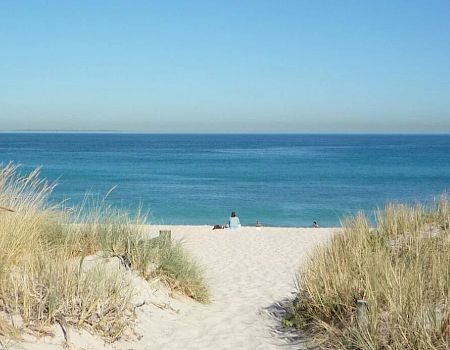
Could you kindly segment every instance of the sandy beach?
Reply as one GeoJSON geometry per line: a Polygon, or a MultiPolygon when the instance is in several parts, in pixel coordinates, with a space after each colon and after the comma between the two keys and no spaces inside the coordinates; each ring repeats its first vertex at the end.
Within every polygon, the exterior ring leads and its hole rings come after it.
{"type": "MultiPolygon", "coordinates": [[[[135,304],[146,303],[136,309],[137,318],[134,327],[135,333],[132,340],[121,340],[113,344],[107,344],[99,338],[82,331],[70,329],[70,338],[73,348],[82,349],[278,349],[299,348],[299,344],[292,344],[275,331],[278,323],[272,314],[278,303],[290,297],[295,289],[295,274],[316,246],[327,242],[336,229],[322,228],[268,228],[244,227],[237,230],[212,230],[212,226],[148,226],[149,237],[156,236],[162,228],[172,230],[172,239],[181,239],[187,249],[203,267],[213,301],[205,306],[184,297],[173,295],[157,282],[148,285],[135,276],[136,291],[135,304]]],[[[38,341],[28,337],[28,342],[17,344],[13,348],[34,349],[63,349],[64,337],[59,327],[55,327],[53,337],[42,338],[38,341]]]]}

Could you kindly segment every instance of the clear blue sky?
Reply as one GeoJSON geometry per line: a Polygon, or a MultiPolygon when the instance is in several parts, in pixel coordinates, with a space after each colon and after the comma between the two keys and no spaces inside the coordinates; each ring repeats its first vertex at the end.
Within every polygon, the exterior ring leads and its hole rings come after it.
{"type": "Polygon", "coordinates": [[[0,130],[106,130],[172,132],[450,132],[450,1],[198,1],[2,1],[0,5],[0,130]]]}

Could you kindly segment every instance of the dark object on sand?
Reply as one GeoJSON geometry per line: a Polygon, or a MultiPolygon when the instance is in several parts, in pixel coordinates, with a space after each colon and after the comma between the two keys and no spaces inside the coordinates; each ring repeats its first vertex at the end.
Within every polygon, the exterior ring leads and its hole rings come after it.
{"type": "Polygon", "coordinates": [[[16,211],[5,207],[0,206],[0,210],[3,210],[9,212],[14,212],[16,211]]]}
{"type": "Polygon", "coordinates": [[[171,241],[171,230],[160,230],[159,232],[159,236],[160,240],[165,241],[171,241]]]}
{"type": "Polygon", "coordinates": [[[226,227],[222,225],[216,225],[218,224],[214,225],[213,230],[218,229],[223,229],[226,227]]]}

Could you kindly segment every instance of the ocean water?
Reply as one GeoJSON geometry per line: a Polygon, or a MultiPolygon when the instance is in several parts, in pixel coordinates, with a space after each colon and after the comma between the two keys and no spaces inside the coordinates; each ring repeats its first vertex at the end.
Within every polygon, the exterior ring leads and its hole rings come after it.
{"type": "Polygon", "coordinates": [[[89,133],[0,133],[0,162],[14,161],[21,164],[24,172],[42,165],[42,175],[59,184],[52,195],[53,201],[65,200],[76,206],[88,193],[102,197],[115,186],[107,200],[114,205],[132,210],[141,207],[149,216],[151,222],[170,224],[220,224],[226,222],[231,211],[237,212],[243,224],[254,224],[257,219],[269,226],[310,226],[314,220],[323,226],[337,226],[342,218],[362,210],[370,214],[390,201],[414,203],[418,201],[429,202],[450,189],[450,135],[332,135],[328,134],[248,135],[127,134],[89,133]]]}

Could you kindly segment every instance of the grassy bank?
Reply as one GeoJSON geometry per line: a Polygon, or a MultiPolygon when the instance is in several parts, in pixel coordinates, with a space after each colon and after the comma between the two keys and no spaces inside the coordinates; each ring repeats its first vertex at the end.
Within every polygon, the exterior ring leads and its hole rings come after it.
{"type": "Polygon", "coordinates": [[[418,206],[388,205],[385,210],[378,213],[376,228],[371,228],[362,214],[346,222],[341,233],[333,237],[330,244],[315,251],[305,268],[298,274],[298,294],[286,323],[304,329],[316,345],[329,349],[450,349],[450,206],[447,199],[442,199],[434,208],[428,209],[418,206]],[[361,306],[358,317],[358,299],[361,306]]]}
{"type": "Polygon", "coordinates": [[[129,275],[134,271],[147,279],[159,278],[170,288],[202,302],[208,302],[208,293],[199,267],[184,250],[180,242],[146,238],[144,230],[145,219],[139,215],[133,217],[109,207],[103,203],[76,211],[66,209],[59,206],[50,206],[48,200],[54,185],[39,177],[39,170],[21,177],[16,166],[11,164],[0,168],[0,336],[17,339],[23,333],[45,334],[49,326],[57,322],[87,329],[101,335],[108,341],[114,341],[122,335],[134,317],[134,307],[130,303],[134,290],[129,275]],[[104,258],[119,259],[121,268],[112,268],[106,264],[85,268],[85,257],[99,252],[104,258]]]}

